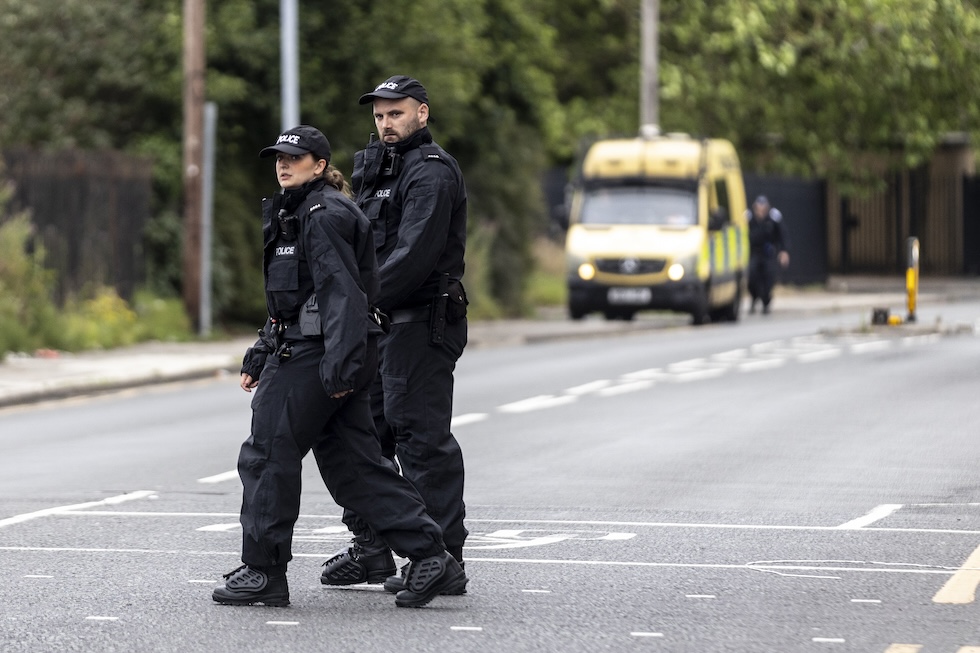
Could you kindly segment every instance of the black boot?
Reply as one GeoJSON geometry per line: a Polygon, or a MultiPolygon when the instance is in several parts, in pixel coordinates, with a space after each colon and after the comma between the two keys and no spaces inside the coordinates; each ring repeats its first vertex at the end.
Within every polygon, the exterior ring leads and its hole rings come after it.
{"type": "Polygon", "coordinates": [[[452,555],[446,551],[438,555],[411,561],[408,566],[404,581],[404,588],[396,594],[396,607],[422,607],[431,601],[438,594],[460,594],[464,592],[467,579],[460,565],[452,555]]]}
{"type": "Polygon", "coordinates": [[[214,601],[227,605],[249,605],[261,603],[267,606],[281,607],[289,605],[289,593],[284,567],[269,567],[263,568],[243,565],[223,576],[226,580],[225,584],[214,589],[212,596],[214,601]]]}
{"type": "MultiPolygon", "coordinates": [[[[398,575],[390,575],[384,582],[383,588],[389,593],[396,594],[405,588],[405,580],[411,563],[407,563],[401,567],[398,575]]],[[[466,586],[469,580],[465,576],[465,562],[459,560],[459,565],[464,574],[464,581],[461,586],[455,587],[450,590],[445,590],[440,593],[443,595],[463,595],[467,593],[466,586]]]]}
{"type": "Polygon", "coordinates": [[[339,586],[363,583],[381,583],[397,572],[390,549],[371,531],[367,530],[355,534],[351,547],[339,552],[323,564],[325,568],[321,575],[321,584],[339,586]]]}

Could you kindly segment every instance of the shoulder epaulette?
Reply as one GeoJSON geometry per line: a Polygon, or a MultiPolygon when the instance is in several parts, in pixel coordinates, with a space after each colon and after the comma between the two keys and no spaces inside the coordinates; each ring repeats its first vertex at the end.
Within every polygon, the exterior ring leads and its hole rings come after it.
{"type": "Polygon", "coordinates": [[[431,143],[420,145],[419,149],[422,154],[424,160],[442,160],[439,147],[431,143]]]}

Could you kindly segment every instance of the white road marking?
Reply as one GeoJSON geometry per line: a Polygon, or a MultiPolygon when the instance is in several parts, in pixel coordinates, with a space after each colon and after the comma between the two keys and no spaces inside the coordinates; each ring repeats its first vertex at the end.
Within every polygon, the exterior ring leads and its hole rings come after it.
{"type": "Polygon", "coordinates": [[[650,368],[621,375],[621,379],[626,381],[641,380],[656,380],[666,378],[668,375],[659,368],[650,368]]]}
{"type": "Polygon", "coordinates": [[[702,594],[704,595],[698,594],[689,594],[684,596],[687,598],[698,599],[715,599],[717,595],[702,594]]]}
{"type": "Polygon", "coordinates": [[[25,575],[24,578],[28,578],[47,579],[54,578],[54,576],[52,575],[25,575]]]}
{"type": "Polygon", "coordinates": [[[339,526],[330,526],[313,530],[312,533],[317,534],[341,534],[349,532],[349,528],[345,525],[341,525],[339,526]]]}
{"type": "Polygon", "coordinates": [[[456,631],[465,631],[480,632],[484,629],[482,627],[464,626],[451,626],[449,630],[456,631]]]}
{"type": "Polygon", "coordinates": [[[292,626],[299,625],[300,622],[296,621],[267,621],[265,625],[275,625],[292,626]]]}
{"type": "Polygon", "coordinates": [[[197,528],[196,530],[207,532],[211,531],[216,532],[229,532],[236,531],[241,529],[241,523],[225,523],[223,524],[213,524],[197,528]]]}
{"type": "Polygon", "coordinates": [[[731,363],[731,362],[743,359],[747,356],[748,350],[743,348],[720,353],[712,355],[712,358],[721,361],[731,363]]]}
{"type": "Polygon", "coordinates": [[[677,382],[687,382],[698,381],[721,376],[727,371],[725,368],[718,367],[680,373],[676,374],[673,380],[677,382]]]}
{"type": "Polygon", "coordinates": [[[863,516],[840,525],[838,528],[843,530],[856,529],[862,528],[889,516],[903,507],[903,504],[884,504],[878,506],[867,514],[863,516]]]}
{"type": "Polygon", "coordinates": [[[456,416],[451,419],[451,428],[462,426],[483,421],[487,419],[489,415],[485,413],[472,413],[456,416]]]}
{"type": "Polygon", "coordinates": [[[748,372],[772,369],[779,367],[785,364],[785,359],[779,358],[755,360],[738,364],[737,369],[741,371],[748,372]]]}
{"type": "MultiPolygon", "coordinates": [[[[840,526],[807,526],[756,524],[728,524],[706,523],[664,522],[636,522],[589,520],[543,520],[467,518],[467,522],[474,523],[579,525],[598,526],[683,528],[698,529],[799,531],[822,532],[830,532],[842,530],[840,526]]],[[[104,516],[161,517],[200,517],[233,518],[239,517],[238,513],[199,513],[100,511],[70,511],[63,513],[52,513],[60,516],[83,517],[104,516]]],[[[980,535],[980,530],[924,528],[899,528],[869,527],[856,530],[871,533],[899,533],[944,534],[975,536],[980,535]]],[[[318,519],[339,520],[341,515],[324,515],[302,514],[301,519],[318,519]]],[[[0,550],[22,550],[17,547],[0,547],[0,550]]]]}
{"type": "Polygon", "coordinates": [[[514,413],[523,413],[568,404],[573,402],[578,398],[573,395],[553,396],[555,395],[541,395],[499,406],[497,408],[500,412],[514,413]]]}
{"type": "Polygon", "coordinates": [[[145,498],[155,495],[156,491],[137,491],[107,498],[103,500],[50,508],[14,516],[0,520],[0,528],[11,525],[25,522],[34,519],[54,515],[61,515],[92,507],[110,505],[114,505],[125,502],[145,498]]]}
{"type": "Polygon", "coordinates": [[[597,395],[604,397],[616,396],[627,393],[649,389],[655,385],[653,381],[647,380],[645,381],[635,381],[609,387],[598,391],[597,395]]]}
{"type": "Polygon", "coordinates": [[[843,638],[831,638],[819,637],[815,637],[811,640],[816,643],[844,643],[847,641],[843,638]]]}
{"type": "Polygon", "coordinates": [[[563,394],[580,396],[598,391],[608,386],[612,383],[610,380],[599,380],[566,389],[563,394]]]}
{"type": "Polygon", "coordinates": [[[524,593],[534,593],[547,594],[552,592],[550,590],[534,589],[523,589],[525,590],[520,590],[524,593]]]}
{"type": "Polygon", "coordinates": [[[615,540],[626,540],[634,538],[637,534],[633,533],[613,532],[597,539],[606,541],[615,540]]]}
{"type": "Polygon", "coordinates": [[[108,616],[87,616],[85,620],[102,621],[117,621],[120,617],[108,616]]]}
{"type": "Polygon", "coordinates": [[[818,362],[841,356],[842,350],[838,348],[827,348],[829,349],[818,350],[797,355],[797,360],[804,363],[818,362]]]}
{"type": "Polygon", "coordinates": [[[193,584],[215,584],[221,581],[206,579],[191,579],[186,582],[193,584]]]}
{"type": "Polygon", "coordinates": [[[881,604],[882,602],[881,600],[871,599],[851,599],[851,603],[872,604],[881,604]]]}
{"type": "Polygon", "coordinates": [[[197,479],[197,483],[208,484],[214,484],[232,480],[239,479],[239,474],[237,470],[233,470],[211,476],[197,479]]]}
{"type": "Polygon", "coordinates": [[[636,637],[652,637],[656,638],[663,637],[665,634],[658,632],[645,632],[635,631],[630,633],[631,636],[636,637]]]}
{"type": "Polygon", "coordinates": [[[860,354],[880,351],[891,348],[891,341],[885,340],[874,341],[851,344],[850,349],[851,353],[860,354]]]}
{"type": "Polygon", "coordinates": [[[893,644],[883,653],[918,653],[923,647],[922,645],[906,644],[893,644]]]}

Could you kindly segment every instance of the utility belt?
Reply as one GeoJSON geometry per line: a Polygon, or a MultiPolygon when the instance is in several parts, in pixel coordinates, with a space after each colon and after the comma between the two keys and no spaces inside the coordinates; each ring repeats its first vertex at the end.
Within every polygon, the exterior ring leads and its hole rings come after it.
{"type": "Polygon", "coordinates": [[[458,323],[466,317],[468,301],[463,286],[459,280],[450,279],[447,273],[440,276],[438,293],[428,305],[391,310],[389,317],[391,325],[429,322],[429,344],[435,346],[443,344],[446,325],[458,323]]]}

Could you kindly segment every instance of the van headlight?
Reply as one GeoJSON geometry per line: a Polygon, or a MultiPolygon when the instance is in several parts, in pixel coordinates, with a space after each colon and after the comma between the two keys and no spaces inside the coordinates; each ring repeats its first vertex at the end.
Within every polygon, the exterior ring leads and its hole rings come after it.
{"type": "Polygon", "coordinates": [[[587,281],[591,280],[595,277],[596,273],[596,269],[594,265],[590,263],[586,262],[581,264],[578,268],[578,274],[580,278],[587,281]]]}
{"type": "Polygon", "coordinates": [[[680,281],[684,277],[685,273],[685,269],[682,263],[674,263],[669,266],[667,271],[667,275],[670,280],[675,281],[680,281]]]}

